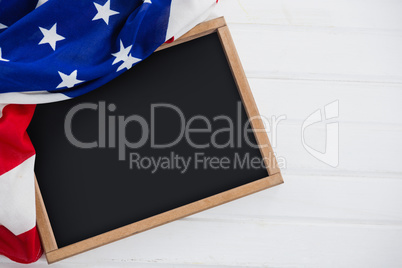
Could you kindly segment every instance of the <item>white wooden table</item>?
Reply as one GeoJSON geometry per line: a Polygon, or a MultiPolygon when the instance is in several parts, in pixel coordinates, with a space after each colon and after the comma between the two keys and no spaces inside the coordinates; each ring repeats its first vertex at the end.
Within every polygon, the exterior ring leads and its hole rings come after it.
{"type": "MultiPolygon", "coordinates": [[[[228,267],[402,267],[402,1],[390,0],[338,0],[330,1],[308,0],[221,0],[219,13],[226,17],[260,112],[264,116],[287,116],[278,125],[277,133],[269,133],[278,156],[287,166],[282,168],[285,184],[102,247],[52,265],[52,267],[228,267]],[[301,141],[302,123],[311,113],[334,101],[339,101],[339,117],[334,121],[339,123],[339,166],[334,168],[316,159],[305,150],[301,141]]],[[[323,149],[325,145],[325,123],[318,123],[305,130],[305,139],[310,146],[323,149]]],[[[4,257],[0,257],[0,267],[20,267],[4,257]]],[[[43,256],[32,268],[45,266],[46,262],[43,256]]]]}

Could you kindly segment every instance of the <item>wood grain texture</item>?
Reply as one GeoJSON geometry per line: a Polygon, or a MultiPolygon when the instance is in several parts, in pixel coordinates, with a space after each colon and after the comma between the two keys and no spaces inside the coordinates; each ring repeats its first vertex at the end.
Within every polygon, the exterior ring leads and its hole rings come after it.
{"type": "Polygon", "coordinates": [[[402,18],[399,13],[402,9],[402,2],[395,0],[345,0],[331,1],[309,0],[300,1],[296,0],[284,0],[280,1],[264,0],[223,0],[218,7],[225,16],[228,23],[245,24],[264,24],[286,26],[302,26],[322,28],[330,27],[345,31],[352,29],[357,29],[363,31],[372,30],[384,33],[398,31],[402,30],[402,18]]]}
{"type": "Polygon", "coordinates": [[[84,259],[81,254],[70,260],[79,263],[89,259],[101,262],[108,259],[100,257],[101,253],[112,255],[112,259],[118,259],[123,262],[142,263],[188,264],[251,267],[336,267],[362,267],[361,263],[370,263],[371,267],[391,266],[401,261],[401,257],[398,253],[401,237],[400,227],[390,227],[335,224],[331,225],[281,221],[260,221],[256,220],[234,221],[217,221],[190,219],[176,222],[138,235],[101,248],[97,255],[90,251],[84,259]],[[344,257],[339,260],[339,253],[344,257]]]}
{"type": "Polygon", "coordinates": [[[313,111],[335,100],[339,100],[339,106],[340,112],[339,121],[342,123],[352,123],[370,125],[380,128],[383,126],[397,126],[402,125],[402,113],[401,98],[402,100],[402,84],[390,84],[359,82],[353,82],[290,80],[284,79],[268,79],[250,78],[249,83],[261,115],[268,117],[286,115],[287,119],[282,122],[293,121],[303,122],[313,111]],[[356,100],[359,99],[359,106],[356,108],[356,100]],[[289,95],[295,96],[289,99],[289,95]]]}
{"type": "Polygon", "coordinates": [[[229,24],[239,54],[243,64],[247,77],[273,79],[312,80],[331,81],[358,82],[385,83],[402,83],[402,54],[399,49],[402,45],[402,32],[388,33],[366,31],[368,32],[339,30],[330,28],[313,28],[294,26],[255,25],[251,26],[243,24],[229,24]]]}

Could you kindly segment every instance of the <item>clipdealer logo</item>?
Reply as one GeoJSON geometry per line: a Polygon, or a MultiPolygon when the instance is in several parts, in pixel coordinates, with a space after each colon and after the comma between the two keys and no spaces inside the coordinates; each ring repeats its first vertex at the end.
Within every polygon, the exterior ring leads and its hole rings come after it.
{"type": "Polygon", "coordinates": [[[305,148],[307,152],[317,159],[332,167],[337,167],[339,164],[339,124],[338,120],[339,116],[339,99],[324,106],[323,110],[319,109],[313,112],[303,123],[301,133],[302,137],[301,138],[303,147],[305,148]],[[315,149],[307,144],[305,138],[305,130],[314,124],[324,122],[325,122],[326,133],[325,140],[325,148],[324,152],[315,149]]]}
{"type": "MultiPolygon", "coordinates": [[[[156,103],[150,105],[150,117],[149,122],[143,117],[137,114],[126,116],[116,113],[117,108],[115,104],[101,101],[97,103],[81,103],[70,109],[65,118],[64,127],[66,137],[71,144],[81,149],[104,148],[116,148],[119,161],[126,161],[128,156],[130,169],[148,168],[154,170],[161,168],[170,169],[181,167],[186,170],[191,160],[199,166],[204,167],[202,161],[209,163],[208,167],[225,169],[229,163],[234,168],[238,167],[255,168],[261,165],[261,157],[259,162],[255,159],[251,159],[247,154],[241,157],[236,155],[230,159],[217,159],[217,157],[203,155],[199,150],[211,147],[219,149],[226,148],[240,148],[245,145],[254,148],[268,147],[267,143],[261,146],[251,141],[248,135],[252,132],[265,132],[270,136],[271,146],[276,149],[278,140],[277,134],[279,123],[287,119],[286,115],[266,117],[260,116],[242,121],[242,104],[238,101],[237,108],[237,114],[234,120],[226,115],[218,115],[212,118],[208,118],[202,115],[195,115],[187,119],[179,107],[168,103],[156,103]],[[74,134],[72,123],[79,113],[86,110],[96,111],[94,120],[98,120],[98,134],[92,142],[80,141],[74,134]],[[176,114],[180,124],[180,128],[176,137],[169,142],[157,143],[155,136],[155,123],[157,114],[167,112],[176,114]],[[152,149],[160,149],[171,148],[170,152],[175,155],[161,156],[158,160],[151,156],[139,155],[137,151],[132,151],[141,147],[148,143],[152,149]],[[184,140],[197,153],[190,157],[185,158],[173,152],[174,146],[184,140]],[[132,125],[137,125],[140,134],[137,140],[128,139],[126,135],[126,128],[132,125]],[[202,133],[208,135],[209,142],[198,144],[193,135],[202,133]],[[250,126],[257,118],[263,123],[264,127],[252,130],[250,126]],[[219,121],[225,121],[227,127],[217,129],[212,126],[219,121]],[[216,137],[225,133],[228,139],[223,142],[216,137]],[[194,122],[202,122],[203,128],[194,128],[194,122]],[[250,162],[255,163],[250,166],[250,162]]],[[[319,109],[308,116],[301,126],[301,144],[307,152],[317,159],[332,167],[337,167],[339,163],[339,101],[337,100],[324,106],[324,110],[319,109]],[[321,151],[307,144],[305,130],[318,123],[325,123],[325,150],[321,151]]],[[[286,169],[287,165],[286,157],[275,155],[280,169],[286,169]]],[[[269,155],[267,159],[262,159],[267,163],[274,157],[269,155]]]]}
{"type": "MultiPolygon", "coordinates": [[[[107,105],[103,100],[98,103],[82,103],[77,105],[70,109],[65,118],[64,127],[66,137],[71,144],[81,149],[104,148],[117,148],[118,154],[118,160],[123,161],[127,159],[127,149],[139,149],[149,141],[151,148],[157,149],[172,148],[184,139],[191,148],[198,149],[203,149],[211,147],[219,149],[228,147],[233,148],[240,148],[245,144],[252,148],[262,148],[269,145],[265,144],[260,146],[250,139],[250,135],[253,131],[250,127],[252,120],[261,119],[265,126],[271,127],[267,119],[263,117],[250,118],[244,122],[242,116],[242,106],[241,102],[237,102],[236,113],[236,118],[233,119],[226,115],[218,115],[212,118],[208,118],[203,115],[195,115],[187,119],[178,106],[167,103],[158,103],[150,105],[150,120],[149,124],[145,118],[137,114],[127,116],[119,115],[116,112],[117,108],[115,104],[111,103],[107,105]],[[74,131],[72,125],[74,118],[79,116],[80,112],[90,110],[97,112],[96,118],[98,121],[98,136],[95,140],[88,142],[81,141],[74,135],[74,131]],[[180,128],[175,139],[165,143],[157,143],[155,136],[155,125],[157,114],[167,112],[167,109],[176,114],[180,122],[180,128]],[[130,125],[136,124],[139,128],[140,136],[138,140],[134,141],[127,138],[126,133],[126,128],[130,125]],[[201,133],[209,135],[209,142],[201,144],[196,142],[193,135],[201,133]],[[214,129],[213,125],[217,123],[218,121],[228,127],[214,129]],[[194,122],[202,122],[203,128],[194,128],[194,122]],[[217,137],[225,133],[228,138],[223,142],[217,137]]],[[[131,167],[134,162],[138,163],[139,156],[135,153],[129,153],[131,167]]],[[[274,119],[273,129],[276,130],[279,120],[274,119]]],[[[260,130],[254,128],[254,132],[266,132],[265,128],[260,130]]],[[[201,155],[194,155],[194,160],[201,155]]],[[[273,136],[275,143],[276,141],[275,132],[273,136]]]]}
{"type": "MultiPolygon", "coordinates": [[[[97,103],[81,103],[70,109],[65,118],[64,127],[66,138],[73,145],[81,149],[104,148],[117,148],[118,160],[125,161],[128,155],[130,169],[152,169],[153,173],[160,169],[179,169],[183,171],[187,170],[190,162],[194,162],[194,168],[219,168],[226,169],[230,166],[234,168],[256,168],[263,167],[265,162],[271,161],[271,156],[265,159],[251,157],[247,154],[241,156],[235,154],[232,159],[207,156],[197,150],[211,147],[219,149],[226,148],[240,148],[245,145],[254,148],[265,148],[267,144],[260,146],[250,139],[253,130],[249,127],[253,120],[261,119],[265,127],[275,131],[271,136],[276,144],[276,138],[275,134],[277,126],[281,119],[271,118],[272,124],[264,117],[256,117],[244,121],[242,117],[242,105],[239,101],[236,108],[236,118],[233,119],[226,115],[218,115],[212,118],[197,114],[187,119],[179,107],[168,103],[158,103],[150,105],[150,123],[143,117],[137,114],[126,116],[116,114],[117,108],[115,104],[102,101],[97,103]],[[98,136],[89,142],[80,141],[74,134],[72,126],[73,120],[86,110],[96,111],[94,118],[98,120],[98,136]],[[176,115],[181,124],[177,135],[173,140],[163,143],[157,143],[155,135],[157,113],[166,113],[168,109],[176,115]],[[149,142],[150,147],[156,149],[172,148],[184,140],[192,148],[196,149],[195,155],[186,157],[175,154],[164,156],[158,158],[140,155],[137,151],[128,151],[140,148],[149,142]],[[138,125],[140,137],[136,140],[130,140],[126,135],[126,128],[130,125],[138,125]],[[199,144],[193,135],[201,133],[209,135],[209,142],[199,144]],[[219,128],[213,127],[217,122],[228,127],[219,128]],[[202,123],[203,127],[194,128],[194,122],[202,123]],[[223,141],[217,137],[226,134],[227,139],[223,141]]],[[[266,132],[266,128],[260,129],[254,129],[254,132],[266,132]]]]}

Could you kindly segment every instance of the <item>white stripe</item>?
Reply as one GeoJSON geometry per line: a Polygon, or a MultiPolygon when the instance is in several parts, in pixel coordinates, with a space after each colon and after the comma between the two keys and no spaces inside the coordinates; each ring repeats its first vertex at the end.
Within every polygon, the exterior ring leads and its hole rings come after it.
{"type": "Polygon", "coordinates": [[[17,92],[1,93],[0,96],[0,104],[4,103],[17,104],[36,104],[54,102],[69,99],[71,98],[61,93],[51,93],[47,91],[35,91],[33,92],[17,92]]]}
{"type": "Polygon", "coordinates": [[[169,21],[166,36],[166,41],[173,37],[177,39],[198,24],[202,22],[207,19],[209,15],[212,10],[216,5],[216,0],[205,0],[201,1],[197,0],[172,0],[171,4],[169,21]]]}
{"type": "Polygon", "coordinates": [[[34,164],[35,156],[32,156],[13,169],[0,176],[0,225],[4,225],[8,229],[14,234],[18,235],[27,231],[35,227],[36,222],[35,203],[34,172],[34,164]]]}
{"type": "Polygon", "coordinates": [[[2,111],[7,104],[1,104],[0,102],[0,119],[2,116],[2,111]]]}
{"type": "Polygon", "coordinates": [[[36,7],[37,8],[47,2],[49,0],[39,0],[36,7]]]}

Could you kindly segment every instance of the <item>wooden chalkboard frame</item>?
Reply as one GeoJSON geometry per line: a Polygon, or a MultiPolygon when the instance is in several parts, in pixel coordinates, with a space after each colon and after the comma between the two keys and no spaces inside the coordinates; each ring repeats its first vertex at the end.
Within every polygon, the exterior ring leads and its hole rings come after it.
{"type": "Polygon", "coordinates": [[[203,199],[142,220],[93,237],[78,242],[61,248],[58,248],[37,181],[35,178],[36,201],[37,225],[45,255],[49,264],[59,261],[63,259],[132,235],[161,225],[228,202],[270,187],[283,183],[283,180],[267,135],[265,131],[255,131],[258,130],[264,130],[264,125],[259,117],[259,113],[242,67],[232,39],[229,30],[223,17],[221,17],[198,25],[180,38],[171,43],[166,43],[160,46],[157,51],[216,32],[218,35],[225,53],[247,114],[249,118],[253,118],[251,125],[254,131],[258,145],[265,145],[260,148],[269,176],[264,178],[203,199]]]}

